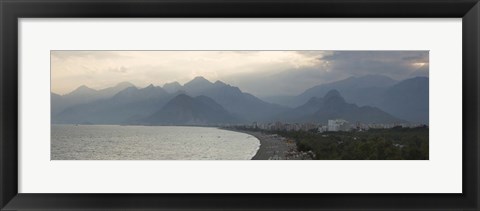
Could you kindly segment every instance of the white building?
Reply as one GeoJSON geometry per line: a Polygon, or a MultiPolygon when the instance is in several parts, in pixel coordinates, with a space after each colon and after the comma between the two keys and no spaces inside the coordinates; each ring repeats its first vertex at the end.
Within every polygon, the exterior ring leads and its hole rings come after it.
{"type": "Polygon", "coordinates": [[[329,131],[328,130],[328,126],[327,125],[323,125],[318,127],[318,132],[321,133],[329,131]]]}
{"type": "Polygon", "coordinates": [[[328,131],[348,131],[349,129],[348,121],[341,119],[336,119],[334,120],[328,120],[328,131]]]}

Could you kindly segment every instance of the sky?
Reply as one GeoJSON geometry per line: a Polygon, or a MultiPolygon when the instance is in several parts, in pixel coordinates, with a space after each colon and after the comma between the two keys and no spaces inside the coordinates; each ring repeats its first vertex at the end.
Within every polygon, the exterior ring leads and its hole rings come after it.
{"type": "Polygon", "coordinates": [[[198,76],[202,76],[212,82],[219,80],[231,85],[239,87],[243,91],[259,96],[269,96],[296,95],[311,87],[348,78],[374,74],[387,76],[398,81],[418,76],[429,76],[429,51],[423,51],[51,51],[51,91],[58,94],[66,94],[83,85],[96,89],[111,87],[121,82],[130,82],[139,87],[144,87],[151,84],[161,86],[166,83],[176,81],[183,84],[198,76]]]}

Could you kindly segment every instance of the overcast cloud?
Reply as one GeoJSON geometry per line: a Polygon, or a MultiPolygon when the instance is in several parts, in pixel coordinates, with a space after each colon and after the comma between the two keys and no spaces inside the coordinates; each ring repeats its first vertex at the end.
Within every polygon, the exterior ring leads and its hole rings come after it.
{"type": "Polygon", "coordinates": [[[359,76],[371,74],[378,74],[387,76],[397,80],[401,80],[417,76],[428,76],[429,66],[429,56],[428,51],[51,51],[52,92],[63,94],[67,93],[82,85],[98,89],[109,87],[124,81],[129,81],[137,86],[142,87],[152,84],[161,86],[168,82],[177,81],[182,84],[198,76],[202,76],[213,82],[217,80],[239,87],[244,91],[260,96],[283,95],[299,94],[306,89],[319,84],[331,82],[353,76],[359,76]]]}

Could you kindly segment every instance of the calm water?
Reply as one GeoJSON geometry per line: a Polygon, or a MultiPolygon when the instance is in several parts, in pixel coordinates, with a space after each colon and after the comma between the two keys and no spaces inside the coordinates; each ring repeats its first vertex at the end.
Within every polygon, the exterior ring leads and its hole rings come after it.
{"type": "Polygon", "coordinates": [[[125,126],[103,125],[52,125],[51,152],[51,159],[54,160],[247,160],[252,158],[255,154],[260,144],[258,139],[248,134],[222,130],[216,128],[198,127],[163,126],[125,126]]]}

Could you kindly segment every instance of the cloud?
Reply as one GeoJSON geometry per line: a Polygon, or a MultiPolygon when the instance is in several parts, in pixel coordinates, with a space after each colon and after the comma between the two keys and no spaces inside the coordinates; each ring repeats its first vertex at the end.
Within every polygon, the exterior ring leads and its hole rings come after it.
{"type": "Polygon", "coordinates": [[[429,66],[428,51],[51,51],[52,70],[52,91],[63,94],[69,92],[82,85],[86,85],[95,88],[104,88],[124,81],[128,81],[139,86],[146,86],[150,84],[161,85],[168,82],[177,81],[182,84],[198,76],[203,76],[212,81],[220,80],[239,87],[243,90],[256,95],[273,95],[296,94],[306,89],[316,85],[346,78],[352,76],[359,76],[369,74],[380,74],[399,80],[415,76],[428,76],[429,66]]]}
{"type": "Polygon", "coordinates": [[[327,55],[319,59],[329,64],[328,66],[329,72],[334,72],[339,75],[344,75],[359,76],[369,74],[379,74],[388,76],[398,80],[404,79],[419,68],[423,66],[428,67],[429,60],[428,59],[429,51],[334,51],[331,55],[327,55]]]}
{"type": "Polygon", "coordinates": [[[121,67],[112,68],[108,69],[108,71],[116,73],[123,73],[121,74],[127,73],[127,68],[123,66],[119,66],[121,67]]]}
{"type": "Polygon", "coordinates": [[[260,96],[285,95],[297,95],[309,88],[323,83],[327,83],[344,79],[352,76],[375,75],[383,75],[398,80],[419,76],[428,76],[429,66],[429,55],[428,51],[299,51],[298,53],[307,57],[316,59],[318,62],[314,65],[306,67],[294,69],[288,69],[278,72],[272,72],[271,74],[243,75],[238,75],[235,79],[231,79],[230,82],[242,88],[248,92],[254,93],[260,96]]]}

